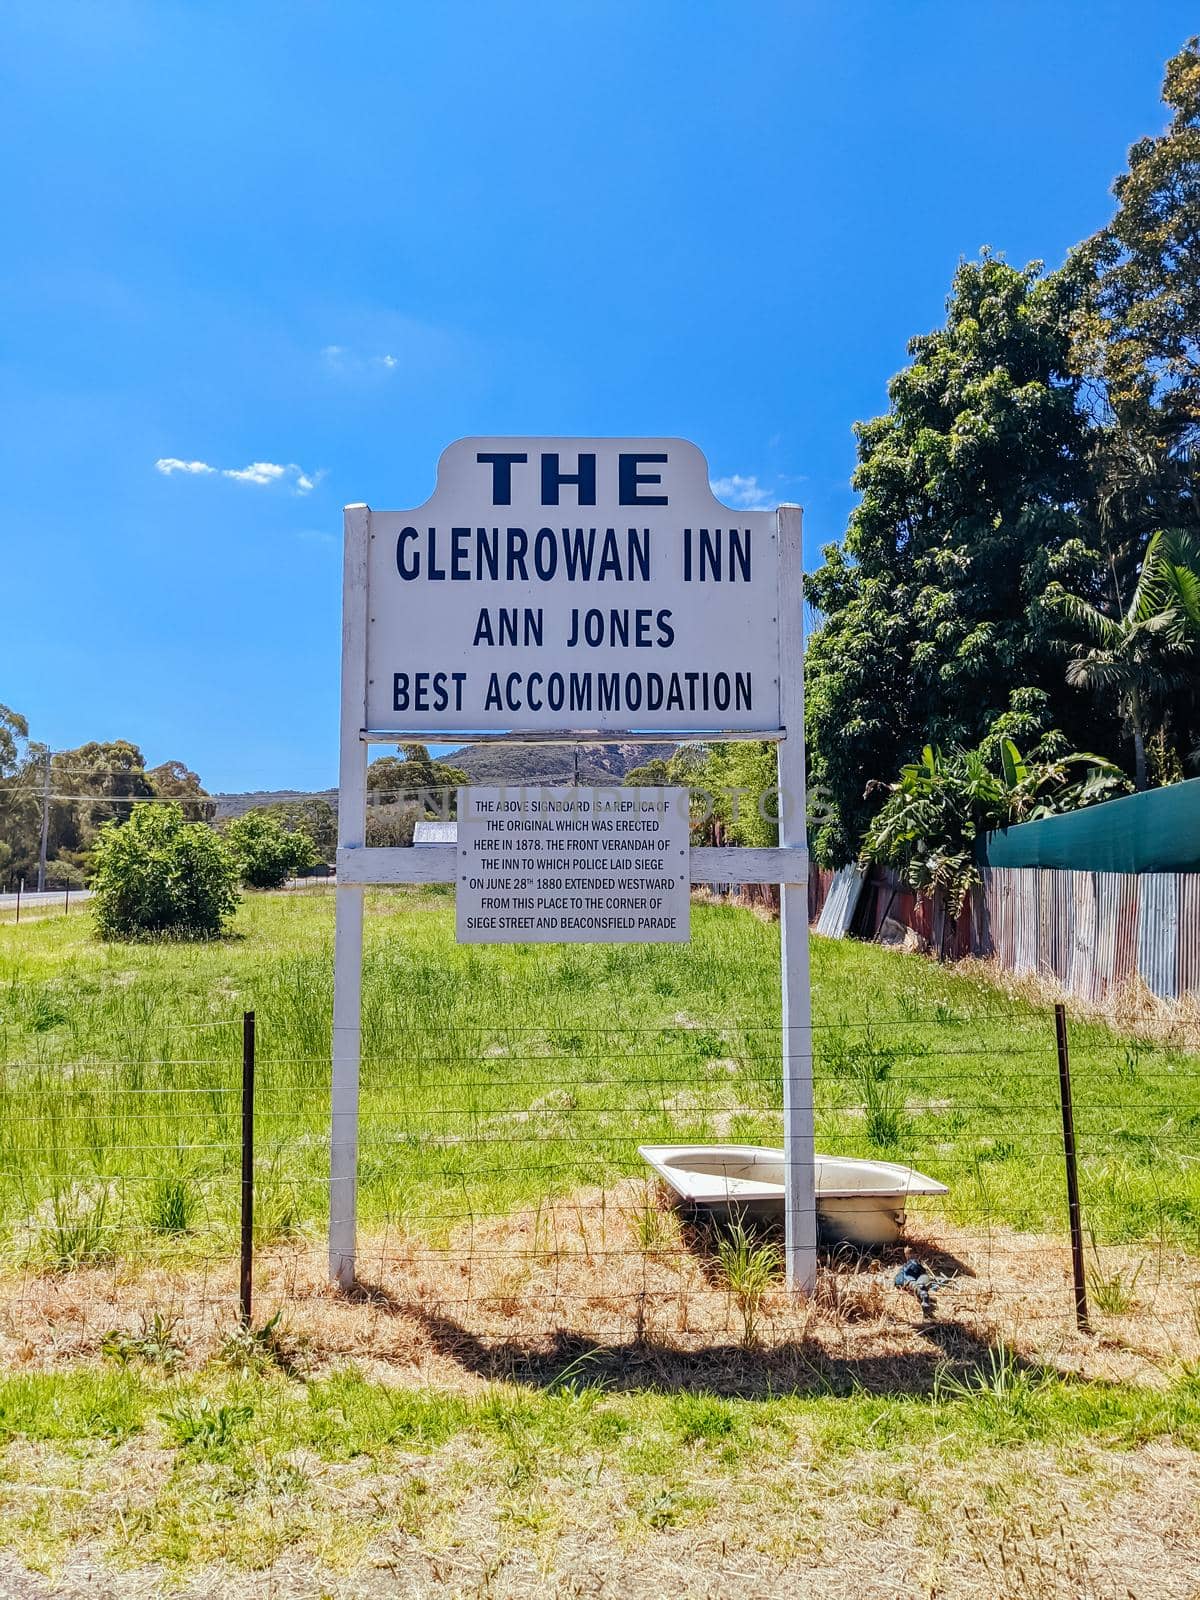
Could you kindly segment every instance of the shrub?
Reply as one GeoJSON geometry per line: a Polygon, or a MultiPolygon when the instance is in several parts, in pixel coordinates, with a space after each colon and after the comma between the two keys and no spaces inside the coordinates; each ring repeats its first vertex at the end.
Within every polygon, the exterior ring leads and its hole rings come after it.
{"type": "Polygon", "coordinates": [[[252,888],[273,889],[281,887],[300,870],[317,864],[319,857],[310,837],[302,831],[288,832],[276,818],[255,809],[228,823],[225,837],[236,859],[242,883],[252,888]]]}
{"type": "Polygon", "coordinates": [[[86,873],[81,867],[69,860],[59,857],[48,862],[46,872],[46,884],[48,889],[81,888],[86,884],[86,873]]]}
{"type": "Polygon", "coordinates": [[[102,827],[95,847],[92,883],[97,930],[105,938],[160,935],[198,938],[219,936],[238,900],[236,859],[221,838],[206,824],[186,822],[179,805],[135,805],[127,822],[102,827]]]}

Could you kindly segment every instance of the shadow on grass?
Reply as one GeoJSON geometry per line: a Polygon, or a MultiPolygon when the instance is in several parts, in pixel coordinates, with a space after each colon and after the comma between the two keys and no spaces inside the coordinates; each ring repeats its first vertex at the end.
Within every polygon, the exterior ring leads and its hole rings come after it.
{"type": "MultiPolygon", "coordinates": [[[[572,1381],[627,1392],[710,1394],[726,1398],[767,1399],[781,1395],[927,1397],[949,1376],[970,1383],[994,1371],[995,1343],[949,1318],[918,1323],[898,1319],[884,1327],[891,1349],[834,1352],[818,1339],[803,1335],[748,1346],[726,1340],[687,1350],[651,1335],[616,1341],[561,1327],[536,1336],[483,1337],[437,1307],[395,1294],[381,1285],[359,1282],[346,1297],[418,1327],[434,1351],[475,1377],[546,1391],[572,1381]]],[[[903,1248],[872,1255],[839,1251],[826,1258],[825,1270],[847,1275],[890,1268],[904,1259],[903,1248]]],[[[922,1249],[922,1258],[940,1274],[970,1271],[948,1253],[922,1249]]],[[[1044,1377],[1045,1369],[1017,1360],[1013,1364],[1044,1377]]]]}
{"type": "Polygon", "coordinates": [[[699,1350],[683,1350],[651,1338],[611,1344],[565,1328],[537,1341],[511,1337],[486,1341],[450,1317],[412,1303],[395,1303],[392,1309],[420,1326],[436,1352],[478,1378],[545,1390],[573,1381],[625,1392],[710,1394],[726,1398],[767,1399],[796,1394],[826,1397],[861,1395],[931,1397],[938,1381],[949,1375],[968,1382],[993,1370],[994,1346],[961,1326],[949,1321],[912,1327],[913,1346],[910,1351],[873,1355],[833,1355],[816,1341],[801,1338],[748,1348],[734,1343],[711,1344],[699,1350]]]}

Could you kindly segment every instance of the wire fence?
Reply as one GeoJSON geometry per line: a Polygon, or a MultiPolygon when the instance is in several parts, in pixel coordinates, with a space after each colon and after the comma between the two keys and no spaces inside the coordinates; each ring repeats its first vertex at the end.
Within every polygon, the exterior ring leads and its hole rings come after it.
{"type": "MultiPolygon", "coordinates": [[[[361,1069],[358,1293],[338,1298],[324,1284],[329,1153],[329,1061],[317,1006],[305,1048],[298,1048],[294,1013],[282,1027],[263,1015],[255,1034],[252,1119],[244,1120],[244,1017],[152,1026],[118,1055],[46,1043],[0,1065],[0,1210],[19,1272],[4,1290],[26,1340],[62,1340],[54,1321],[69,1300],[82,1344],[119,1320],[163,1308],[186,1318],[194,1336],[234,1321],[246,1292],[244,1246],[252,1243],[259,1322],[281,1309],[337,1349],[337,1321],[368,1315],[461,1355],[479,1346],[528,1359],[538,1340],[697,1353],[740,1346],[845,1355],[851,1340],[880,1359],[918,1331],[1066,1346],[1077,1339],[1058,1052],[1052,1018],[1000,1003],[959,1017],[948,1008],[816,1022],[813,1113],[822,1155],[883,1161],[898,1170],[900,1237],[869,1250],[848,1241],[824,1179],[822,1264],[815,1304],[786,1295],[780,1279],[781,1207],[682,1208],[638,1152],[642,1145],[782,1146],[780,1029],[751,1016],[668,1014],[659,1026],[406,1018],[401,1032],[369,1028],[361,1069]],[[925,1294],[897,1281],[908,1254],[925,1268],[925,1294]],[[252,1224],[243,1209],[245,1172],[251,1176],[252,1224]],[[253,1134],[253,1164],[243,1169],[246,1133],[253,1134]],[[918,1193],[924,1175],[947,1192],[918,1193]]],[[[1194,1357],[1200,1337],[1200,1064],[1193,1055],[1081,1027],[1072,1062],[1083,1267],[1092,1329],[1131,1352],[1194,1357]]]]}

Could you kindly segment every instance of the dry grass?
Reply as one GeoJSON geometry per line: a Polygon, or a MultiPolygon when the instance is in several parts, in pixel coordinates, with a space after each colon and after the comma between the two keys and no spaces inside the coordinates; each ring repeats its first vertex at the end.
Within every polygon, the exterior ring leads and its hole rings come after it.
{"type": "MultiPolygon", "coordinates": [[[[359,1259],[360,1289],[346,1297],[328,1290],[323,1246],[301,1239],[260,1252],[256,1268],[256,1322],[280,1313],[285,1342],[298,1364],[317,1372],[352,1357],[389,1382],[469,1389],[501,1378],[542,1384],[582,1357],[590,1374],[624,1386],[680,1384],[743,1396],[780,1389],[861,1386],[873,1392],[927,1392],[940,1366],[970,1363],[998,1340],[1031,1362],[1091,1377],[1157,1383],[1179,1362],[1200,1360],[1200,1260],[1138,1248],[1105,1247],[1099,1254],[1105,1270],[1137,1277],[1137,1301],[1119,1317],[1094,1312],[1092,1336],[1075,1329],[1068,1249],[1062,1240],[998,1229],[985,1236],[941,1222],[910,1222],[911,1248],[952,1283],[940,1293],[938,1320],[927,1323],[913,1297],[893,1288],[901,1251],[876,1260],[842,1253],[826,1261],[814,1301],[797,1300],[779,1286],[765,1294],[757,1315],[755,1349],[744,1350],[744,1320],[707,1234],[679,1224],[646,1183],[630,1180],[508,1217],[475,1222],[442,1250],[392,1233],[364,1239],[359,1259]]],[[[57,1274],[12,1276],[0,1281],[0,1364],[41,1368],[93,1358],[113,1329],[134,1335],[154,1311],[171,1324],[186,1367],[198,1367],[218,1352],[235,1317],[236,1263],[224,1260],[199,1271],[114,1263],[57,1274]]]]}
{"type": "MultiPolygon", "coordinates": [[[[0,1600],[148,1600],[168,1592],[186,1600],[351,1600],[437,1597],[754,1600],[777,1592],[867,1600],[1196,1600],[1200,1458],[1167,1437],[1124,1450],[1106,1447],[1107,1434],[971,1435],[948,1422],[941,1433],[909,1438],[884,1404],[877,1438],[863,1394],[931,1396],[953,1371],[978,1375],[998,1339],[1013,1353],[1018,1419],[1023,1372],[1036,1387],[1041,1368],[1158,1386],[1200,1355],[1200,1260],[1145,1261],[1135,1308],[1086,1337],[1074,1330],[1068,1255],[1059,1241],[999,1231],[986,1239],[940,1223],[912,1224],[912,1246],[941,1272],[957,1274],[932,1325],[892,1282],[897,1260],[830,1259],[812,1304],[773,1289],[760,1307],[757,1346],[743,1347],[743,1320],[707,1236],[680,1224],[646,1183],[628,1181],[464,1230],[445,1252],[390,1234],[366,1240],[359,1266],[367,1286],[346,1297],[327,1289],[323,1247],[298,1240],[260,1255],[256,1321],[284,1312],[259,1378],[225,1377],[233,1401],[270,1409],[296,1394],[353,1364],[369,1382],[473,1405],[498,1419],[484,1436],[468,1427],[433,1447],[399,1445],[383,1458],[250,1444],[226,1462],[168,1451],[153,1427],[117,1443],[15,1439],[0,1456],[0,1546],[0,1600]],[[806,1413],[743,1403],[789,1393],[814,1397],[806,1413]],[[626,1420],[624,1433],[586,1425],[595,1408],[626,1420]]],[[[135,1339],[166,1335],[179,1357],[168,1373],[134,1363],[150,1383],[201,1384],[256,1350],[231,1345],[236,1265],[222,1261],[207,1274],[114,1264],[0,1283],[0,1366],[25,1371],[111,1365],[113,1328],[135,1339]]],[[[1105,1269],[1131,1270],[1136,1252],[1104,1251],[1105,1269]]]]}
{"type": "Polygon", "coordinates": [[[155,1600],[167,1593],[184,1600],[319,1600],[535,1600],[761,1600],[778,1592],[834,1600],[1089,1600],[1195,1600],[1200,1462],[1193,1453],[1162,1442],[1128,1454],[1085,1445],[1066,1455],[1046,1447],[1002,1451],[965,1462],[930,1462],[915,1450],[882,1466],[866,1454],[829,1465],[812,1455],[742,1462],[735,1477],[713,1475],[711,1454],[692,1454],[667,1492],[647,1500],[600,1457],[570,1460],[548,1455],[519,1489],[470,1445],[403,1462],[385,1476],[353,1463],[333,1467],[305,1461],[306,1493],[277,1495],[268,1514],[256,1499],[243,1507],[259,1546],[255,1559],[233,1524],[224,1539],[244,1560],[211,1560],[185,1574],[154,1564],[109,1563],[99,1552],[121,1512],[134,1520],[161,1495],[166,1465],[159,1450],[123,1447],[119,1461],[81,1463],[43,1452],[9,1473],[5,1500],[39,1518],[38,1480],[56,1480],[63,1497],[89,1496],[84,1520],[95,1532],[54,1565],[52,1580],[32,1575],[15,1555],[0,1556],[2,1600],[155,1600]]]}
{"type": "Polygon", "coordinates": [[[1062,1002],[1071,1016],[1083,1021],[1099,1021],[1108,1024],[1115,1033],[1178,1049],[1200,1052],[1200,994],[1190,993],[1171,1001],[1155,995],[1137,973],[1132,975],[1096,1002],[1066,992],[1056,978],[1035,973],[1017,976],[1001,967],[996,960],[967,957],[955,962],[952,970],[964,976],[984,980],[1009,999],[1051,1009],[1055,1003],[1062,1002]]]}

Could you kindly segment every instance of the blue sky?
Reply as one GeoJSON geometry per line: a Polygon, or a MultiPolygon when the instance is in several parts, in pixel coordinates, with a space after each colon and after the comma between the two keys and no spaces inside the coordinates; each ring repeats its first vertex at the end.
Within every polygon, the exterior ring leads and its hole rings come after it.
{"type": "Polygon", "coordinates": [[[4,109],[0,489],[3,498],[0,692],[54,748],[123,735],[156,760],[183,758],[214,789],[327,785],[335,781],[341,505],[408,506],[428,496],[440,448],[465,433],[654,434],[694,438],[717,477],[747,479],[743,494],[804,503],[809,559],[845,528],[855,420],[880,412],[909,337],[938,323],[955,262],[983,246],[1052,263],[1111,214],[1109,185],[1133,139],[1162,126],[1161,67],[1197,24],[1194,4],[1042,3],[708,3],[704,0],[265,2],[29,3],[6,6],[0,96],[4,109]],[[156,471],[158,460],[208,464],[212,471],[156,471]]]}

